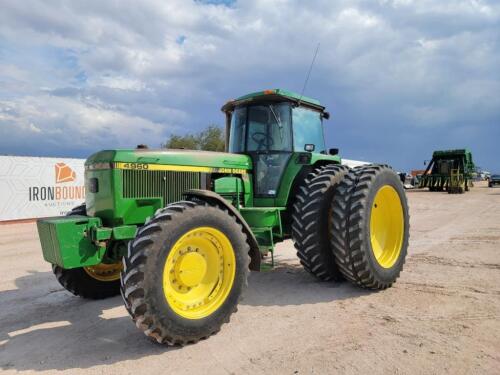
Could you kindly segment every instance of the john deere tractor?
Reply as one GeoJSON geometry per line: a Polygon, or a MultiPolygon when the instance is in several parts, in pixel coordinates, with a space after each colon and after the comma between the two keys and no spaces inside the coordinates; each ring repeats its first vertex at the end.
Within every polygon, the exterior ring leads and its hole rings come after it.
{"type": "Polygon", "coordinates": [[[402,184],[394,171],[386,165],[366,165],[352,169],[343,166],[336,149],[326,150],[322,122],[330,116],[318,101],[284,90],[276,89],[249,94],[228,102],[221,108],[226,117],[227,153],[178,150],[108,150],[95,153],[85,162],[86,204],[76,208],[67,216],[38,220],[38,229],[45,260],[51,263],[57,279],[62,286],[75,295],[93,299],[106,298],[121,293],[125,306],[138,328],[161,343],[183,345],[196,342],[217,332],[236,310],[239,299],[246,286],[249,270],[259,271],[264,255],[273,255],[276,243],[291,237],[303,268],[320,280],[340,280],[344,278],[361,287],[372,289],[384,289],[392,285],[400,274],[407,251],[409,232],[408,206],[402,184]]]}

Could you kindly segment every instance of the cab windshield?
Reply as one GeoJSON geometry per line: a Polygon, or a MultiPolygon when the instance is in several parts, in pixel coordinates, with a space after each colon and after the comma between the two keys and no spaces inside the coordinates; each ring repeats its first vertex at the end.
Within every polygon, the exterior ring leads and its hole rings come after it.
{"type": "Polygon", "coordinates": [[[237,107],[232,114],[229,145],[229,152],[235,153],[250,152],[292,151],[291,122],[290,103],[275,103],[273,104],[266,104],[237,107]]]}

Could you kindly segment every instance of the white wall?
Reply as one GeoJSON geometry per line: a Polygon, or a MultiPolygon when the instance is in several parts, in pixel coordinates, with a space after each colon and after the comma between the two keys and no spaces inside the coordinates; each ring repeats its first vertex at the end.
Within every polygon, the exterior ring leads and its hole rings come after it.
{"type": "Polygon", "coordinates": [[[85,190],[84,185],[84,159],[52,158],[32,157],[0,156],[0,221],[24,219],[63,215],[70,210],[84,201],[85,190]],[[62,165],[64,171],[57,176],[56,170],[56,164],[62,165]],[[65,164],[70,169],[64,168],[65,164]]]}
{"type": "Polygon", "coordinates": [[[342,163],[343,165],[347,165],[348,167],[352,168],[363,165],[370,164],[370,162],[361,161],[353,160],[346,159],[342,158],[342,163]]]}

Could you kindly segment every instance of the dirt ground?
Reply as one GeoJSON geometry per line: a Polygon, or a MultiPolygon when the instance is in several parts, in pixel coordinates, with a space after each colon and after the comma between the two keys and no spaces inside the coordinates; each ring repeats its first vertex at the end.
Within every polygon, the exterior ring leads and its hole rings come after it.
{"type": "Polygon", "coordinates": [[[178,374],[333,373],[489,374],[500,374],[500,188],[490,189],[482,183],[463,196],[410,190],[411,235],[409,252],[403,273],[394,287],[382,292],[363,291],[345,282],[338,284],[317,282],[299,266],[290,240],[277,248],[277,268],[269,272],[253,273],[239,310],[217,335],[197,344],[181,348],[169,348],[153,343],[135,328],[118,297],[102,301],[86,301],[71,295],[60,287],[53,276],[49,265],[43,261],[34,224],[1,225],[0,233],[0,369],[7,374],[19,371],[114,374],[160,373],[178,374]]]}

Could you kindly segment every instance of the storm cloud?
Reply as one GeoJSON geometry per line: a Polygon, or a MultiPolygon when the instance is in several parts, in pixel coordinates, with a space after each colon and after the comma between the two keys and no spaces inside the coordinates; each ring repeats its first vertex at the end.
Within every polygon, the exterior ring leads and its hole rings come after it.
{"type": "Polygon", "coordinates": [[[0,13],[0,153],[24,155],[85,156],[98,149],[136,146],[139,142],[158,147],[172,133],[196,131],[212,123],[224,123],[220,108],[226,100],[253,91],[280,87],[300,92],[317,43],[320,48],[305,94],[320,100],[333,115],[326,125],[327,145],[340,148],[344,157],[389,163],[402,170],[421,167],[434,149],[468,147],[472,149],[477,163],[485,168],[500,171],[499,147],[500,137],[500,6],[498,2],[473,0],[437,1],[418,0],[338,1],[319,0],[305,1],[282,0],[234,1],[84,1],[13,1],[5,0],[0,13]]]}

